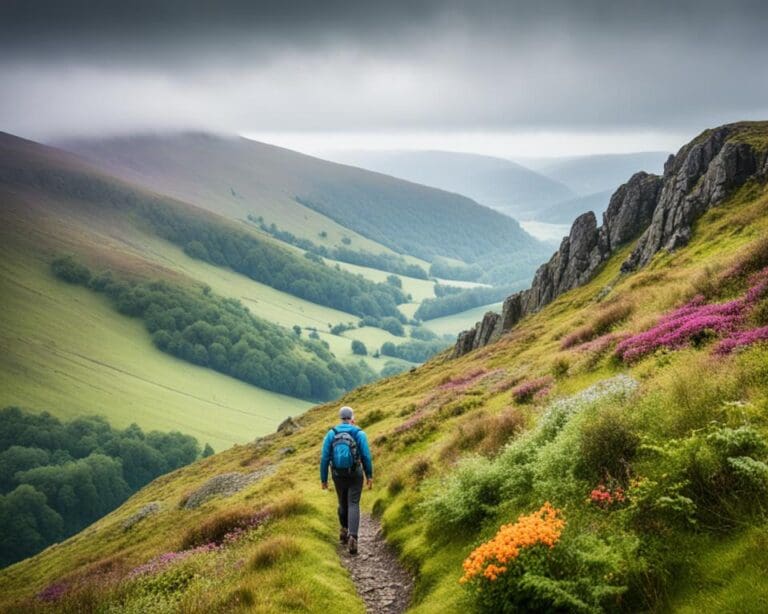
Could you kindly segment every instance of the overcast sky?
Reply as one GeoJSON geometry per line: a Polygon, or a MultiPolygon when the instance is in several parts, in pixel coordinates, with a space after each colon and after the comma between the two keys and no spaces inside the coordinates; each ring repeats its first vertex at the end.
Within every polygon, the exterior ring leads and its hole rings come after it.
{"type": "Polygon", "coordinates": [[[0,129],[36,139],[173,129],[198,129],[245,134],[307,151],[341,148],[423,148],[464,150],[511,156],[566,155],[609,151],[672,150],[706,127],[741,119],[768,119],[768,3],[763,0],[631,1],[582,0],[467,2],[415,0],[358,1],[162,0],[1,0],[0,5],[0,129]]]}

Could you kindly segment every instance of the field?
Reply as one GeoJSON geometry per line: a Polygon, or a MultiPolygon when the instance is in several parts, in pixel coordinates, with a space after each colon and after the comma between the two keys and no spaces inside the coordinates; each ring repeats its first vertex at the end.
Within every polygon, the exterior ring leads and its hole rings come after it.
{"type": "Polygon", "coordinates": [[[178,430],[190,434],[220,450],[236,442],[245,442],[272,431],[281,419],[304,411],[310,403],[265,391],[207,369],[194,366],[154,349],[140,321],[117,314],[104,298],[86,289],[72,286],[52,278],[43,260],[14,258],[3,248],[0,269],[3,305],[0,315],[3,352],[0,356],[0,406],[18,405],[64,417],[86,414],[103,414],[117,428],[136,422],[144,429],[178,430]]]}

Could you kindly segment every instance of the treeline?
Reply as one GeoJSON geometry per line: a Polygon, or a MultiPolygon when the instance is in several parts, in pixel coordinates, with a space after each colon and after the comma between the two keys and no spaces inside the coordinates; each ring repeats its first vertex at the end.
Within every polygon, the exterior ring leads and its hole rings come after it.
{"type": "Polygon", "coordinates": [[[401,256],[383,253],[375,254],[365,251],[360,251],[345,247],[335,247],[330,249],[325,246],[319,245],[308,239],[299,237],[288,231],[279,229],[274,223],[267,225],[261,216],[248,215],[248,220],[259,225],[261,230],[282,241],[288,243],[315,255],[356,265],[372,268],[419,279],[428,279],[428,274],[420,265],[410,264],[401,256]]]}
{"type": "Polygon", "coordinates": [[[254,316],[237,300],[215,296],[208,287],[197,292],[162,281],[139,281],[118,279],[109,271],[94,276],[89,269],[68,256],[56,258],[52,264],[54,274],[68,282],[82,284],[107,295],[120,313],[142,319],[156,346],[163,351],[200,366],[208,367],[268,390],[310,400],[330,400],[353,388],[373,380],[375,375],[364,363],[344,364],[335,359],[323,342],[316,340],[302,340],[293,332],[254,316]]]}
{"type": "Polygon", "coordinates": [[[465,311],[480,306],[500,301],[510,295],[514,290],[510,287],[476,287],[463,290],[458,293],[446,294],[439,297],[424,300],[415,313],[413,317],[423,320],[429,320],[465,311]]]}
{"type": "Polygon", "coordinates": [[[241,231],[224,221],[161,197],[155,197],[131,188],[116,180],[112,181],[99,176],[61,169],[51,170],[35,168],[0,169],[5,181],[38,186],[48,191],[83,201],[97,203],[100,207],[111,206],[116,210],[131,214],[136,223],[149,227],[156,234],[180,246],[191,256],[221,266],[226,266],[257,281],[315,303],[345,311],[361,317],[367,315],[374,317],[399,316],[397,305],[407,302],[402,290],[385,283],[375,283],[363,277],[303,258],[245,231],[241,231]]]}
{"type": "MultiPolygon", "coordinates": [[[[121,504],[132,494],[158,476],[190,463],[200,456],[199,444],[193,437],[176,432],[144,432],[134,424],[123,430],[113,429],[103,417],[93,416],[62,422],[48,413],[32,413],[16,407],[0,409],[0,566],[5,566],[34,554],[51,544],[79,531],[121,504]]],[[[214,451],[206,445],[205,456],[214,451]]]]}
{"type": "Polygon", "coordinates": [[[423,363],[433,356],[446,348],[450,343],[441,339],[435,339],[428,341],[422,341],[416,339],[397,345],[392,342],[386,342],[381,346],[380,353],[383,356],[398,358],[412,362],[423,363]]]}
{"type": "Polygon", "coordinates": [[[514,261],[530,252],[538,252],[542,259],[548,254],[541,244],[524,232],[516,221],[509,217],[480,205],[462,196],[408,183],[390,184],[381,190],[373,190],[351,178],[347,181],[319,186],[310,192],[296,197],[297,202],[323,214],[344,226],[401,254],[410,254],[431,262],[438,257],[449,257],[475,264],[485,257],[505,257],[514,261]]]}

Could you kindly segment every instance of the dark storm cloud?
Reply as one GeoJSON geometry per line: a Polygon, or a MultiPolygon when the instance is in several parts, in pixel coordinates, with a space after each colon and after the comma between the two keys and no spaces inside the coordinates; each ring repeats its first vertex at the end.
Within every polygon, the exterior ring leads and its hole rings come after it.
{"type": "Polygon", "coordinates": [[[768,116],[768,2],[748,0],[729,2],[564,0],[545,2],[314,1],[292,2],[168,0],[160,1],[13,1],[0,3],[0,127],[30,134],[193,126],[230,130],[473,130],[561,129],[588,130],[647,128],[681,130],[737,119],[768,116]]]}

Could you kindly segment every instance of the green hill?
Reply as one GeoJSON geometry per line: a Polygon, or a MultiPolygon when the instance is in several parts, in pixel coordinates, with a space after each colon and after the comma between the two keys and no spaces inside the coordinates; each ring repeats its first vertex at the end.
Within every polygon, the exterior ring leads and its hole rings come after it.
{"type": "MultiPolygon", "coordinates": [[[[763,611],[766,600],[768,477],[768,203],[768,122],[732,128],[726,140],[748,168],[693,224],[689,243],[661,253],[633,273],[620,270],[637,243],[633,240],[618,248],[589,281],[555,298],[491,344],[453,360],[446,353],[408,373],[364,387],[301,415],[293,428],[226,451],[154,481],[119,508],[78,535],[0,573],[0,607],[28,611],[257,611],[330,611],[347,602],[351,611],[365,611],[336,549],[335,498],[320,490],[317,473],[319,443],[342,403],[355,407],[372,443],[377,475],[373,492],[364,492],[364,507],[381,518],[385,535],[416,580],[411,612],[498,611],[513,604],[522,611],[763,611]],[[243,488],[188,506],[231,473],[243,476],[243,488]]],[[[708,132],[681,152],[717,156],[708,132]]],[[[704,181],[685,188],[690,199],[704,181]]]]}
{"type": "Polygon", "coordinates": [[[518,278],[528,276],[546,252],[542,245],[524,232],[515,221],[465,197],[356,168],[329,162],[277,147],[241,138],[231,138],[189,133],[180,135],[148,136],[65,142],[60,145],[83,156],[106,172],[235,219],[245,220],[248,216],[261,216],[267,225],[272,224],[297,236],[320,242],[320,233],[324,233],[327,246],[343,246],[346,237],[351,248],[377,253],[385,248],[430,262],[437,256],[458,257],[469,263],[484,261],[502,253],[519,261],[518,278]]]}
{"type": "Polygon", "coordinates": [[[433,151],[347,151],[333,154],[334,160],[467,196],[519,220],[539,219],[536,215],[538,211],[556,203],[572,198],[575,194],[565,185],[506,159],[461,152],[433,151]]]}

